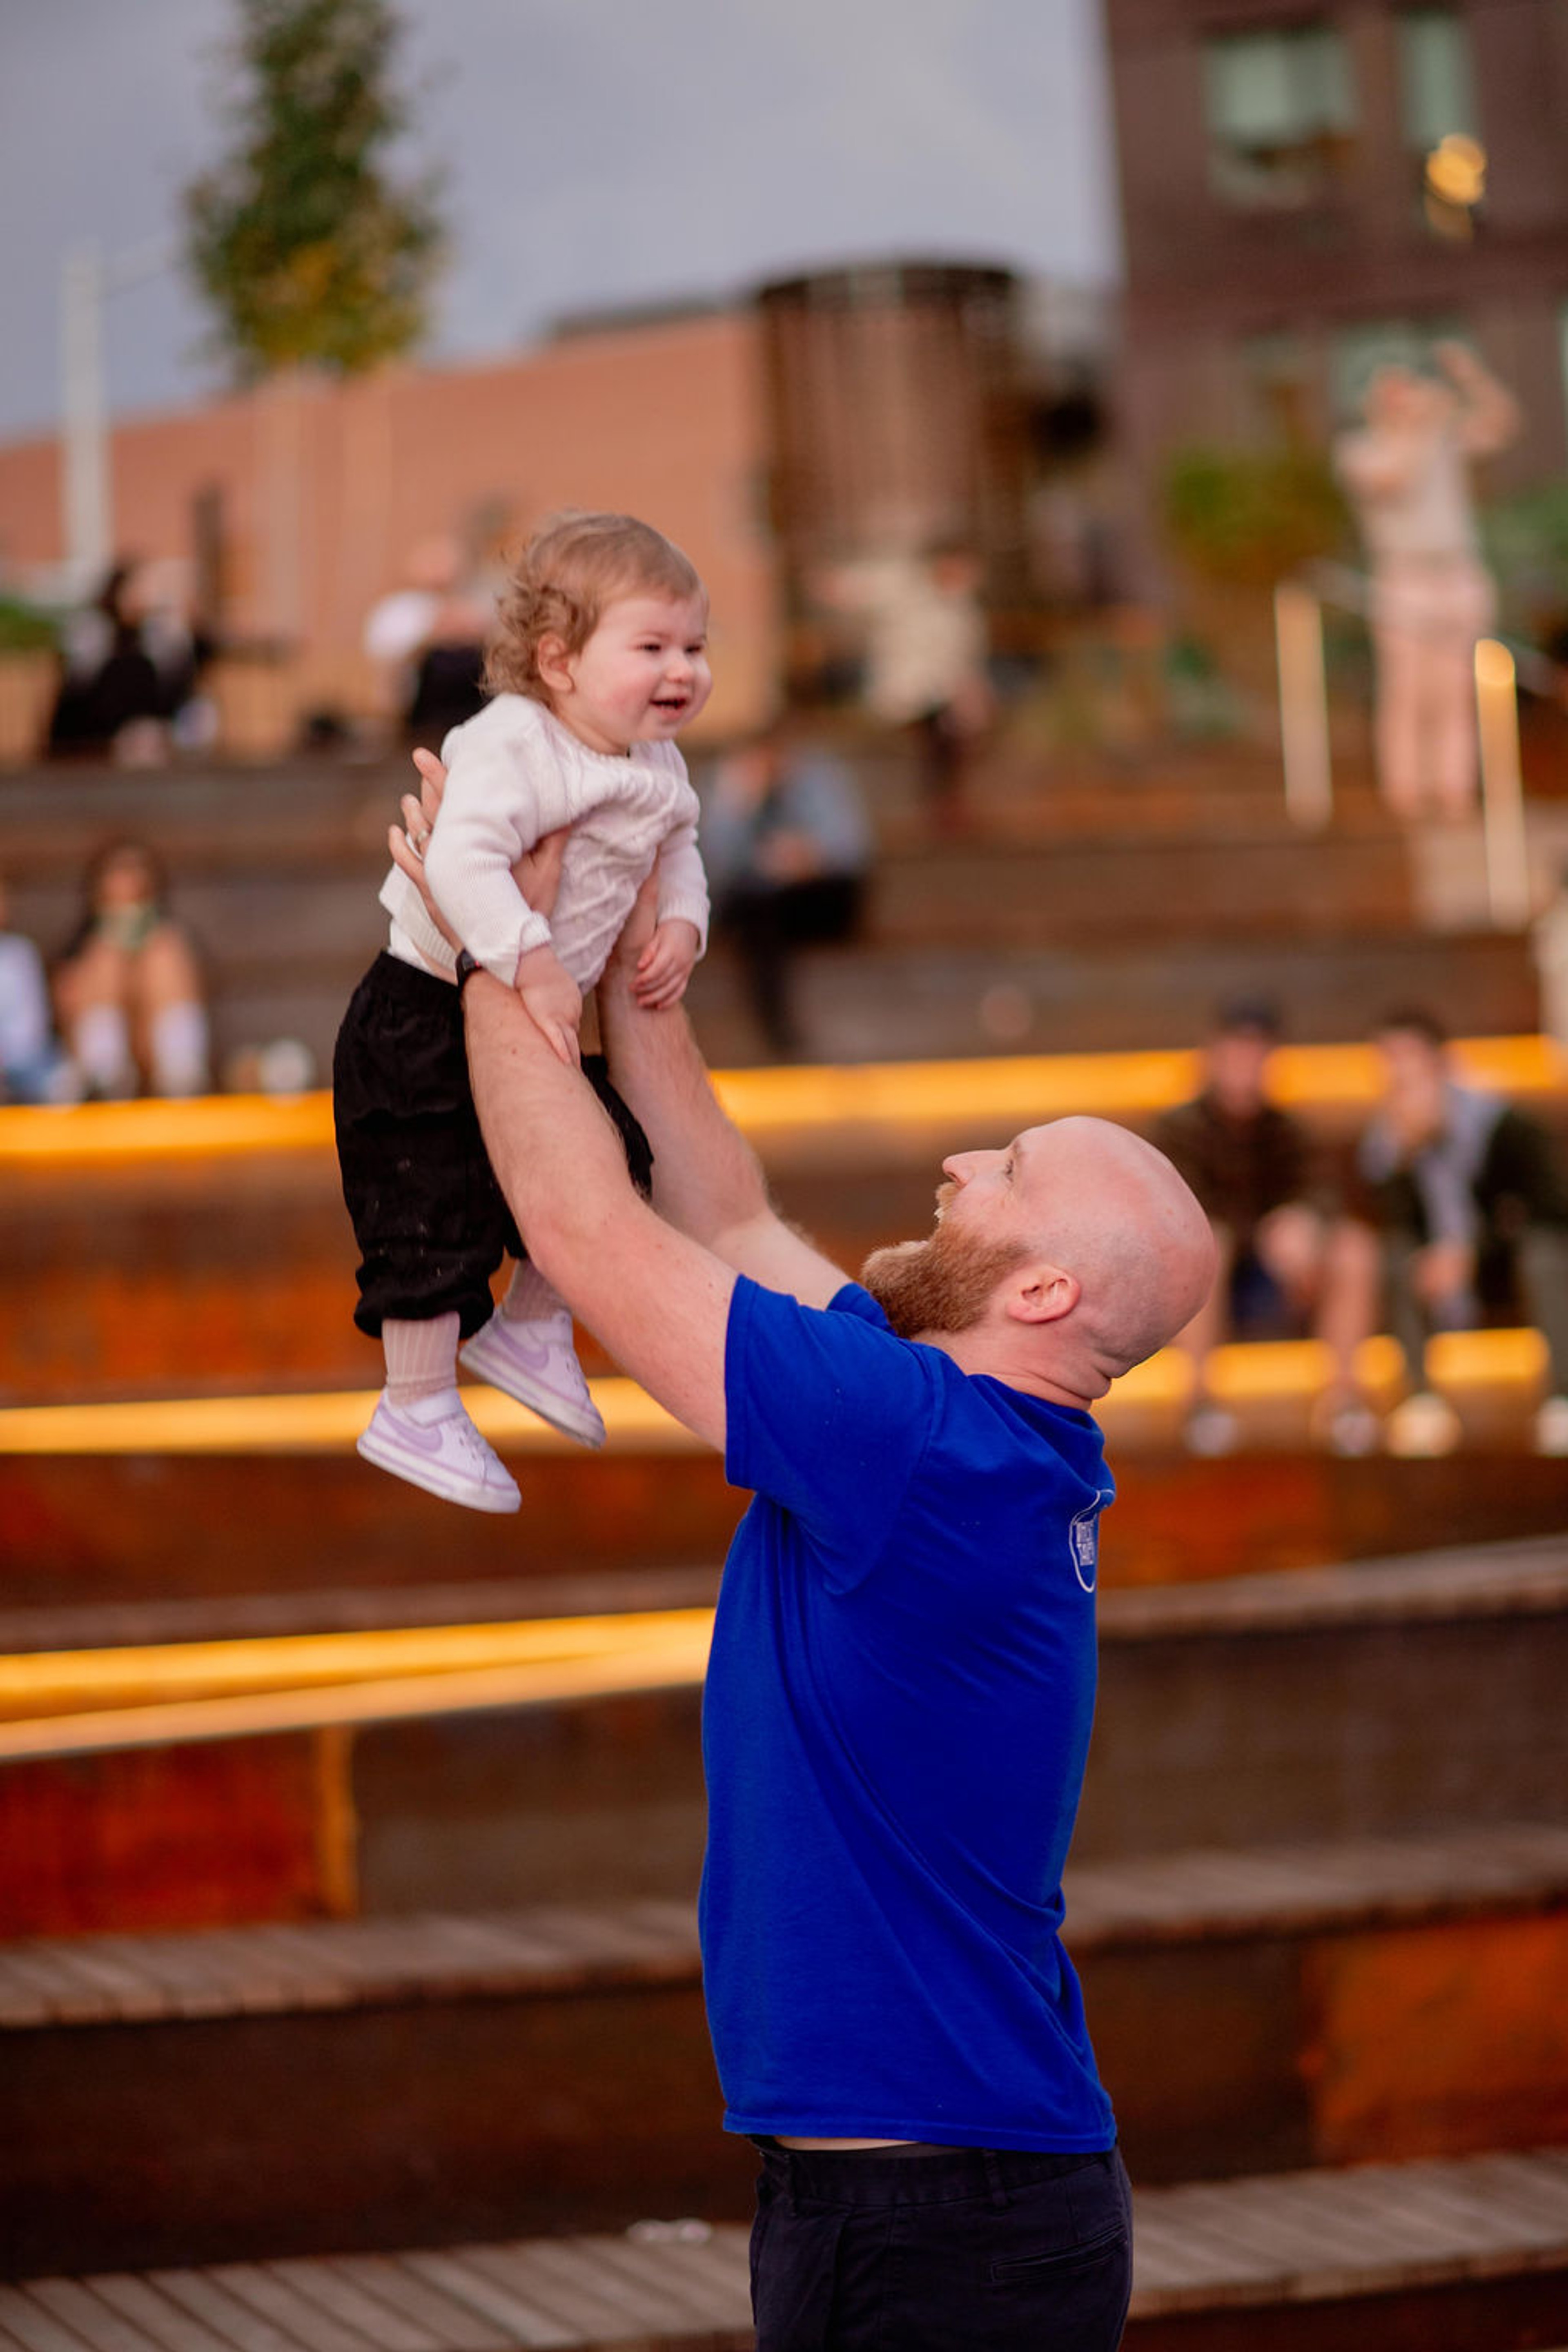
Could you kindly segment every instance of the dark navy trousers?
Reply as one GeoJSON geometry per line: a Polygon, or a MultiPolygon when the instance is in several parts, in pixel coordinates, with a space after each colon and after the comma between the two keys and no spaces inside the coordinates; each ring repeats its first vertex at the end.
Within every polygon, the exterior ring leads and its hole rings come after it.
{"type": "Polygon", "coordinates": [[[757,2352],[1115,2352],[1124,2327],[1132,2280],[1131,2194],[1119,2152],[1073,2155],[951,2148],[928,2152],[796,2152],[759,2140],[762,2165],[752,2243],[752,2278],[757,2352]]]}

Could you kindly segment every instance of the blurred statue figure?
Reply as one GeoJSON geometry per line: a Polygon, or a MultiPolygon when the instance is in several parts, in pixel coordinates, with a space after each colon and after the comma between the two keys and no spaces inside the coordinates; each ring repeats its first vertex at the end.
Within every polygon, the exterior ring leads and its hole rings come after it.
{"type": "Polygon", "coordinates": [[[184,930],[168,911],[164,877],[153,851],[136,840],[110,842],[90,862],[85,879],[82,919],[55,969],[55,995],[60,1028],[87,1094],[100,1099],[128,1098],[143,1092],[172,1097],[199,1095],[208,1084],[208,1021],[196,956],[184,930]]]}
{"type": "Polygon", "coordinates": [[[836,943],[851,936],[858,926],[872,854],[871,833],[856,781],[845,763],[819,747],[796,740],[781,725],[721,761],[703,790],[700,840],[714,899],[717,925],[733,945],[745,974],[752,1010],[770,1051],[781,1060],[795,1055],[802,1044],[790,991],[790,961],[802,945],[836,943]]]}
{"type": "Polygon", "coordinates": [[[1479,555],[1469,482],[1470,462],[1506,447],[1519,430],[1520,414],[1513,397],[1465,346],[1450,342],[1436,347],[1440,381],[1395,364],[1378,369],[1364,397],[1363,425],[1338,437],[1334,460],[1355,506],[1370,571],[1377,684],[1376,752],[1382,790],[1400,815],[1414,818],[1428,807],[1447,817],[1462,815],[1473,802],[1478,774],[1472,655],[1476,640],[1494,625],[1495,586],[1479,555]]]}

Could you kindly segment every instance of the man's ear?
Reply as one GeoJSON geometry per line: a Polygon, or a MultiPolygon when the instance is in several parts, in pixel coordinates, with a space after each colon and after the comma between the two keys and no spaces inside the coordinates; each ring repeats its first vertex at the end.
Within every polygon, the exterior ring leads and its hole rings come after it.
{"type": "Polygon", "coordinates": [[[535,666],[542,682],[555,693],[570,692],[574,682],[565,642],[557,633],[548,633],[540,639],[535,658],[535,666]]]}
{"type": "Polygon", "coordinates": [[[1033,1325],[1055,1321],[1070,1312],[1079,1301],[1081,1286],[1078,1278],[1062,1268],[1047,1264],[1030,1264],[1020,1269],[1011,1286],[1005,1311],[1011,1318],[1033,1325]]]}

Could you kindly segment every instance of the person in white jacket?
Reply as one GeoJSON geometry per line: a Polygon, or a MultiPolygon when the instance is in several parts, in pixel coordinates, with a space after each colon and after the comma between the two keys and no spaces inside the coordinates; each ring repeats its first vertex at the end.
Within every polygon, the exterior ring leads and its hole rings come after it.
{"type": "Polygon", "coordinates": [[[605,1435],[574,1352],[571,1313],[531,1265],[488,1162],[469,1089],[459,996],[468,972],[483,968],[514,991],[559,1057],[583,1066],[620,1132],[633,1175],[647,1191],[652,1157],[643,1131],[611,1086],[600,1056],[582,1057],[577,1038],[584,992],[595,986],[650,869],[658,872],[658,923],[637,966],[638,1001],[652,1010],[678,1003],[707,938],[708,893],[697,841],[698,803],[674,739],[710,695],[706,591],[686,556],[650,526],[621,514],[563,514],[535,532],[503,593],[486,677],[494,698],[442,746],[449,777],[437,824],[416,844],[462,951],[434,923],[417,887],[394,865],[380,893],[391,919],[388,944],[356,989],[338,1036],[333,1070],[334,1115],[344,1194],[361,1253],[356,1324],[383,1343],[386,1382],[357,1449],[369,1461],[448,1500],[493,1513],[518,1508],[519,1488],[467,1414],[457,1389],[458,1361],[588,1446],[605,1435]],[[549,919],[528,903],[512,869],[551,835],[563,835],[559,886],[549,919]],[[493,1307],[489,1280],[507,1253],[518,1260],[504,1301],[493,1307]]]}

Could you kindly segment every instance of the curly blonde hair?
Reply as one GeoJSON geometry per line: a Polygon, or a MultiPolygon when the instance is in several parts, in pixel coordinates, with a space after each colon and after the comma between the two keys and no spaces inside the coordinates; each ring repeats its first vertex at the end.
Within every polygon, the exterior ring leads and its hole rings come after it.
{"type": "Polygon", "coordinates": [[[626,514],[567,510],[549,518],[532,534],[498,599],[499,630],[487,656],[484,683],[493,692],[511,691],[548,704],[550,697],[538,670],[539,649],[545,636],[558,637],[569,656],[579,653],[597,626],[607,604],[619,595],[642,592],[679,599],[706,596],[700,577],[683,552],[651,526],[626,514]]]}

